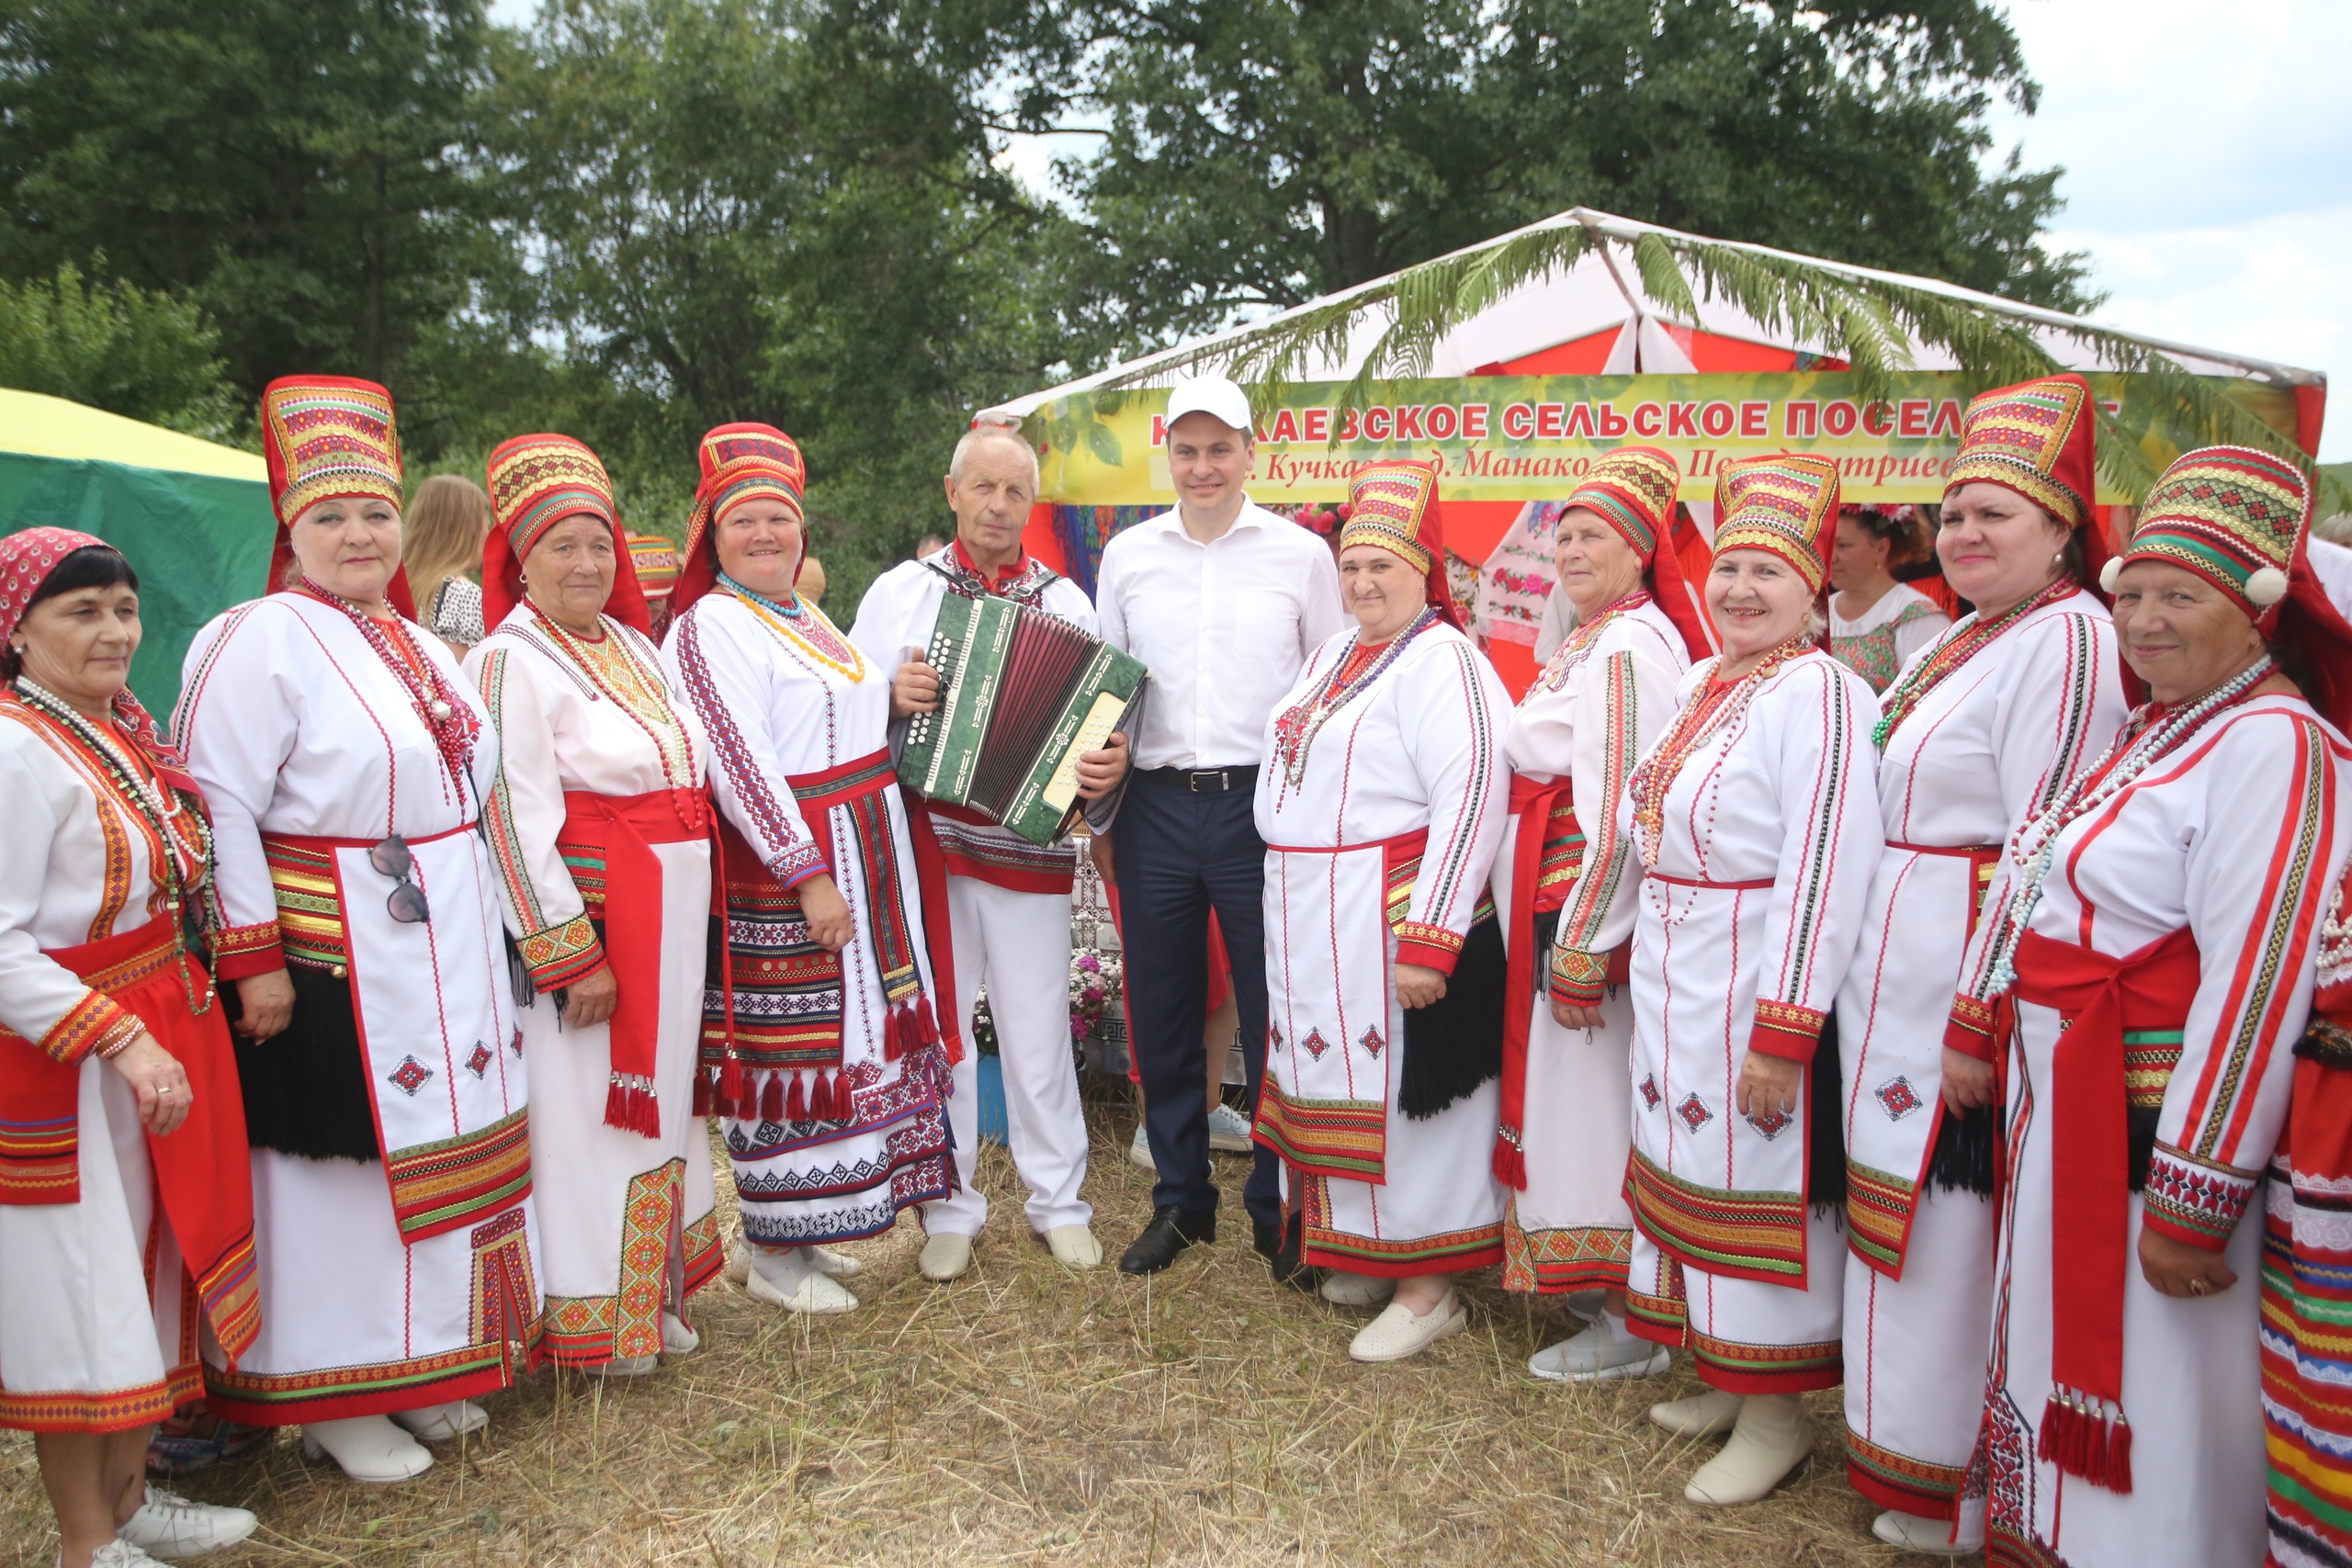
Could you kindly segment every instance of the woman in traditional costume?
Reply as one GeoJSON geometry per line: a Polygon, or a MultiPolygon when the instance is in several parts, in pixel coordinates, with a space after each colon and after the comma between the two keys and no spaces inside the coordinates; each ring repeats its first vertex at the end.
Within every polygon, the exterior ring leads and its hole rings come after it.
{"type": "Polygon", "coordinates": [[[2222,446],[2184,455],[2147,494],[2132,540],[2104,574],[2124,656],[2150,691],[2111,747],[2009,840],[1964,968],[1946,1043],[1981,1060],[2006,1043],[2007,1190],[2001,1214],[1984,1446],[1989,1562],[2108,1568],[2256,1562],[2264,1548],[2264,1447],[2258,1363],[2260,1225],[2239,1224],[2278,1139],[2309,1004],[2324,903],[2346,860],[2346,744],[2279,669],[2280,657],[2303,664],[2330,709],[2352,694],[2352,638],[2302,562],[2309,491],[2292,464],[2263,453],[2222,446]]]}
{"type": "Polygon", "coordinates": [[[1849,1472],[1857,1488],[1887,1509],[1872,1525],[1877,1539],[1928,1553],[1971,1553],[1983,1546],[1983,1498],[1961,1505],[1962,1485],[1980,1423],[1984,1388],[1975,1352],[1991,1332],[1995,1121],[1991,1066],[1962,1056],[1947,1075],[1940,1025],[2002,844],[2110,743],[2127,711],[2112,625],[2103,604],[2083,585],[2095,576],[2093,401],[2082,378],[2063,375],[1985,393],[1970,402],[1936,543],[1949,582],[1977,607],[1883,694],[1874,730],[1883,838],[1856,957],[1838,998],[1850,1246],[1860,1265],[1846,1270],[1845,1345],[1849,1472]]]}
{"type": "Polygon", "coordinates": [[[119,553],[87,534],[40,526],[0,539],[0,1427],[30,1431],[61,1535],[60,1563],[122,1567],[234,1545],[256,1527],[247,1510],[198,1506],[142,1483],[152,1427],[201,1392],[200,1337],[231,1364],[250,1348],[258,1324],[245,1142],[232,1048],[201,951],[210,874],[210,832],[198,787],[125,683],[141,635],[136,576],[119,553]]]}
{"type": "Polygon", "coordinates": [[[1495,863],[1494,888],[1509,943],[1509,983],[1496,1175],[1512,1192],[1504,1216],[1505,1288],[1550,1294],[1605,1292],[1596,1322],[1528,1362],[1535,1377],[1581,1382],[1663,1371],[1668,1352],[1625,1329],[1625,1290],[1634,1231],[1623,1188],[1631,1136],[1627,1076],[1633,1025],[1622,972],[1604,992],[1600,1028],[1564,1029],[1548,1007],[1551,948],[1566,906],[1607,902],[1621,880],[1640,875],[1618,827],[1618,806],[1635,762],[1670,722],[1689,661],[1713,649],[1678,568],[1669,532],[1680,475],[1672,456],[1653,447],[1623,447],[1603,457],[1567,502],[1555,527],[1557,581],[1576,610],[1576,626],[1513,712],[1507,732],[1513,829],[1495,863]]]}
{"type": "Polygon", "coordinates": [[[944,1107],[956,1038],[946,979],[944,872],[926,836],[910,834],[888,743],[891,672],[869,662],[794,585],[804,550],[802,457],[789,436],[767,425],[744,423],[713,429],[699,446],[701,474],[663,658],[671,682],[701,718],[712,746],[726,916],[714,938],[699,1100],[723,1115],[749,1253],[745,1284],[754,1297],[798,1313],[846,1313],[858,1302],[836,1279],[850,1262],[818,1246],[888,1230],[900,1209],[945,1197],[956,1189],[944,1107]]]}
{"type": "Polygon", "coordinates": [[[1800,1394],[1839,1382],[1842,1276],[1835,1058],[1815,1055],[1854,946],[1880,842],[1867,741],[1873,715],[1868,685],[1818,648],[1818,608],[1838,497],[1835,465],[1806,455],[1736,461],[1717,478],[1719,520],[1705,597],[1724,653],[1685,677],[1680,712],[1631,776],[1618,820],[1643,866],[1602,900],[1572,906],[1553,956],[1555,1014],[1567,1028],[1600,1026],[1608,953],[1632,933],[1634,1148],[1626,1179],[1637,1230],[1628,1283],[1632,1331],[1665,1346],[1690,1346],[1710,1393],[1653,1407],[1652,1420],[1680,1436],[1732,1431],[1731,1440],[1686,1486],[1689,1500],[1722,1506],[1760,1499],[1808,1454],[1813,1438],[1800,1394]]]}
{"type": "Polygon", "coordinates": [[[1393,1302],[1355,1337],[1349,1352],[1357,1361],[1390,1361],[1414,1354],[1466,1324],[1453,1276],[1501,1259],[1503,1190],[1488,1171],[1497,1126],[1505,952],[1487,886],[1505,828],[1510,782],[1497,728],[1510,700],[1487,660],[1460,629],[1447,588],[1435,470],[1424,462],[1374,463],[1354,476],[1340,563],[1344,594],[1358,626],[1324,642],[1271,719],[1255,797],[1255,822],[1268,846],[1264,897],[1271,1023],[1256,1137],[1283,1157],[1291,1227],[1302,1262],[1348,1278],[1347,1299],[1371,1302],[1363,1276],[1396,1280],[1393,1302]]]}
{"type": "Polygon", "coordinates": [[[432,1462],[414,1438],[450,1439],[488,1420],[472,1397],[507,1386],[537,1358],[540,1321],[523,1062],[492,868],[477,818],[496,773],[497,742],[471,686],[436,639],[411,620],[400,563],[400,458],[391,398],[374,383],[323,377],[281,378],[264,391],[260,419],[279,528],[267,595],[217,616],[190,644],[175,729],[212,811],[225,926],[215,944],[239,1004],[237,1059],[252,1148],[264,1325],[250,1354],[208,1377],[210,1407],[238,1421],[303,1426],[306,1451],[329,1455],[355,1480],[402,1481],[432,1462]]]}
{"type": "Polygon", "coordinates": [[[520,1014],[526,1055],[533,1063],[535,1201],[542,1243],[548,1357],[609,1375],[640,1375],[699,1343],[684,1316],[685,1299],[721,1268],[709,1144],[692,1100],[700,1038],[710,892],[707,747],[699,719],[667,690],[605,469],[591,449],[565,435],[515,437],[492,453],[487,474],[496,524],[483,551],[483,585],[494,629],[466,660],[499,737],[499,767],[484,818],[508,920],[534,995],[520,1014]]]}
{"type": "Polygon", "coordinates": [[[1829,570],[1829,652],[1866,680],[1875,693],[1883,693],[1905,666],[1951,625],[1951,619],[1931,598],[1895,578],[1894,568],[1906,564],[1917,547],[1918,525],[1910,509],[1851,506],[1841,509],[1829,570]]]}

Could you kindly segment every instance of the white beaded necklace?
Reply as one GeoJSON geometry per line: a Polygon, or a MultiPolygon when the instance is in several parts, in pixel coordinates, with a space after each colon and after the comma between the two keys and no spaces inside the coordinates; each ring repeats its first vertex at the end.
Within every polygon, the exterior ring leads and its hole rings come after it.
{"type": "Polygon", "coordinates": [[[2016,979],[2013,959],[2016,945],[2040,899],[2053,863],[2056,840],[2068,824],[2098,809],[2214,716],[2276,671],[2274,661],[2266,654],[2240,673],[2135,736],[2130,726],[2058,802],[2019,829],[2009,843],[2009,858],[2025,868],[1996,940],[1991,976],[1994,991],[2006,990],[2016,979]]]}

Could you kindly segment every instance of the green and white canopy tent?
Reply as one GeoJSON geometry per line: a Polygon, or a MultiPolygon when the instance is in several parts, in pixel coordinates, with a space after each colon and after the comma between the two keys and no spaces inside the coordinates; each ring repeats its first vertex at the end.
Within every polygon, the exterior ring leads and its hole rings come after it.
{"type": "Polygon", "coordinates": [[[169,713],[178,695],[183,656],[195,632],[220,611],[264,592],[276,530],[262,457],[244,452],[50,396],[0,389],[0,536],[44,525],[78,529],[120,548],[140,576],[143,640],[132,666],[131,689],[159,717],[169,713]]]}

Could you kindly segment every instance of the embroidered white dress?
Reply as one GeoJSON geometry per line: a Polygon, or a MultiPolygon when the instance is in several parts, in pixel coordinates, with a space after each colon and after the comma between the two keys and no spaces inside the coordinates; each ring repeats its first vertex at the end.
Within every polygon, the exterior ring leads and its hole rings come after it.
{"type": "Polygon", "coordinates": [[[1394,969],[1399,960],[1452,973],[1482,906],[1506,821],[1509,777],[1498,734],[1510,698],[1485,658],[1462,633],[1436,621],[1408,638],[1342,702],[1316,710],[1304,749],[1283,745],[1284,717],[1308,702],[1357,646],[1353,630],[1324,641],[1269,724],[1255,799],[1255,824],[1268,846],[1263,908],[1268,937],[1269,1053],[1256,1135],[1283,1157],[1290,1207],[1304,1215],[1304,1258],[1311,1264],[1376,1275],[1410,1276],[1456,1271],[1499,1260],[1503,1190],[1489,1169],[1498,1121],[1498,1087],[1490,1077],[1426,1118],[1402,1111],[1408,1014],[1395,996],[1394,969]]]}
{"type": "MultiPolygon", "coordinates": [[[[2063,1018],[2055,1008],[2018,999],[2005,1089],[2011,1173],[2000,1225],[1985,1431],[1990,1560],[2081,1568],[2172,1568],[2262,1562],[2265,1549],[2265,1438],[2258,1350],[2262,1224],[2245,1213],[2279,1135],[2312,989],[2319,922],[2346,856],[2345,742],[2299,698],[2270,694],[2226,710],[2118,793],[2061,830],[2028,930],[2052,942],[2118,960],[2185,932],[2194,941],[2194,998],[2170,1028],[2139,1028],[2125,1010],[2124,1060],[2133,1104],[2156,1111],[2145,1193],[2130,1193],[2120,1275],[2121,1407],[2132,1433],[2128,1495],[2062,1473],[2039,1452],[2039,1432],[2053,1380],[2052,1334],[2062,1314],[2079,1322],[2097,1303],[2053,1300],[2053,1156],[2079,1133],[2061,1123],[2053,1067],[2063,1018]],[[2169,1234],[2217,1250],[2237,1281],[2203,1300],[2166,1298],[2145,1281],[2136,1258],[2140,1231],[2151,1216],[2169,1234]]],[[[1962,999],[1990,995],[1983,963],[2017,882],[2013,858],[2006,855],[1972,950],[1962,999]]]]}
{"type": "MultiPolygon", "coordinates": [[[[588,1364],[658,1354],[662,1308],[682,1314],[685,1298],[722,1267],[707,1128],[691,1103],[701,1038],[711,882],[705,792],[708,749],[699,719],[667,691],[656,648],[636,631],[606,616],[602,642],[585,643],[549,627],[527,604],[517,606],[466,659],[499,737],[499,767],[484,818],[510,931],[520,944],[538,995],[520,1014],[526,1052],[533,1063],[535,1196],[544,1253],[548,1351],[555,1360],[588,1364]],[[628,955],[614,964],[626,988],[639,974],[655,978],[653,1089],[660,1136],[607,1124],[615,1073],[611,1023],[564,1025],[554,991],[607,964],[606,941],[587,924],[592,908],[576,878],[604,873],[594,843],[566,854],[569,795],[627,802],[643,797],[638,830],[660,865],[658,953],[628,955]]],[[[597,881],[594,914],[606,916],[605,884],[597,881]]]]}
{"type": "MultiPolygon", "coordinates": [[[[19,1203],[0,1193],[0,1424],[40,1430],[113,1430],[155,1421],[202,1392],[198,1340],[200,1314],[187,1310],[181,1251],[155,1201],[153,1165],[132,1089],[95,1050],[112,1042],[82,1025],[100,994],[46,953],[141,930],[164,912],[153,869],[154,836],[141,817],[34,722],[9,722],[25,709],[0,704],[0,1025],[21,1038],[0,1042],[0,1052],[78,1049],[76,1201],[19,1203]]],[[[15,1138],[39,1139],[39,1129],[0,1127],[0,1190],[17,1174],[15,1138]]],[[[40,1162],[29,1147],[22,1152],[34,1175],[40,1162]]]]}
{"type": "MultiPolygon", "coordinates": [[[[1069,840],[1040,847],[965,808],[932,805],[924,812],[944,857],[956,967],[956,1006],[967,1042],[974,1003],[985,987],[1003,1077],[1009,1143],[1018,1174],[1029,1192],[1024,1216],[1036,1233],[1091,1223],[1092,1208],[1080,1196],[1087,1168],[1088,1140],[1069,1035],[1070,907],[1076,852],[1069,840]]],[[[963,567],[953,544],[922,559],[901,564],[877,578],[862,602],[850,637],[887,681],[910,650],[928,648],[946,593],[977,597],[989,592],[1046,611],[1092,634],[1098,630],[1093,604],[1075,584],[1024,556],[1020,572],[991,588],[963,567]]],[[[978,1235],[989,1206],[972,1180],[978,1147],[978,1055],[969,1050],[956,1066],[949,1107],[960,1191],[924,1208],[926,1233],[978,1235]]]]}
{"type": "MultiPolygon", "coordinates": [[[[896,897],[913,972],[926,993],[935,997],[909,825],[888,757],[889,673],[865,658],[811,605],[798,623],[718,589],[699,599],[676,618],[662,653],[672,683],[703,721],[712,749],[711,792],[719,814],[770,877],[788,890],[820,871],[830,874],[848,905],[854,933],[839,955],[838,976],[755,997],[736,977],[733,1017],[740,1026],[764,1007],[769,1021],[838,1034],[838,1067],[830,1074],[854,1103],[847,1117],[729,1115],[724,1123],[746,1239],[773,1249],[865,1236],[890,1228],[899,1209],[946,1196],[954,1181],[943,1102],[944,1055],[934,1045],[899,1055],[888,1048],[893,1019],[883,964],[873,950],[878,903],[896,897]],[[816,840],[793,783],[841,773],[854,764],[866,799],[878,798],[888,842],[863,843],[859,815],[849,803],[820,807],[832,848],[816,840]],[[876,887],[869,865],[896,881],[876,887]]],[[[778,955],[777,964],[829,972],[794,899],[767,924],[730,912],[729,942],[778,955]]],[[[725,976],[716,965],[706,987],[706,1031],[726,1019],[725,976]]],[[[750,1077],[810,1079],[786,1051],[750,1077]]]]}
{"type": "MultiPolygon", "coordinates": [[[[1681,635],[1654,602],[1645,601],[1573,632],[1511,715],[1505,741],[1514,778],[1512,820],[1494,865],[1494,899],[1514,949],[1572,919],[1566,906],[1600,906],[1641,874],[1640,863],[1619,827],[1618,806],[1634,765],[1670,722],[1689,660],[1681,635]],[[1571,784],[1554,802],[1537,871],[1533,908],[1558,914],[1529,931],[1516,928],[1521,905],[1514,857],[1525,809],[1521,798],[1558,779],[1571,784]]],[[[1624,1285],[1633,1240],[1633,1216],[1623,1194],[1632,1123],[1626,1092],[1634,1026],[1624,986],[1608,987],[1598,1030],[1567,1030],[1554,1021],[1549,1001],[1550,942],[1529,954],[1532,993],[1512,995],[1506,1005],[1530,1011],[1519,1136],[1527,1186],[1512,1195],[1505,1217],[1506,1288],[1557,1293],[1624,1285]]]]}
{"type": "Polygon", "coordinates": [[[263,1320],[260,1337],[234,1373],[209,1372],[212,1403],[236,1418],[282,1425],[424,1407],[506,1385],[517,1372],[516,1342],[536,1359],[541,1314],[522,1050],[490,856],[476,822],[497,764],[497,739],[462,673],[432,635],[410,624],[408,637],[481,725],[466,777],[454,779],[407,688],[342,610],[288,592],[239,606],[207,625],[190,644],[174,729],[213,815],[220,896],[244,959],[254,957],[246,935],[258,930],[292,962],[346,969],[383,1160],[312,1159],[257,1146],[252,1154],[263,1320]],[[394,833],[405,838],[431,919],[402,924],[387,907],[395,882],[370,865],[370,848],[394,833]]]}
{"type": "MultiPolygon", "coordinates": [[[[1983,1381],[1973,1352],[1990,1333],[1993,1240],[1990,1109],[1970,1131],[1983,1144],[1982,1192],[1931,1182],[1928,1168],[1938,1135],[1959,1136],[1941,1107],[1943,1030],[1963,957],[2001,847],[2019,824],[2041,813],[2080,769],[2104,753],[2126,716],[2115,634],[2105,605],[2080,591],[2029,611],[1936,682],[1893,724],[1878,769],[1879,798],[1886,846],[1879,857],[1855,959],[1838,997],[1849,1239],[1856,1264],[1846,1270],[1845,1391],[1849,1472],[1858,1488],[1888,1508],[1945,1517],[1957,1501],[1982,1415],[1983,1381]]],[[[1973,617],[1939,641],[1931,660],[1971,630],[1973,617]]]]}
{"type": "MultiPolygon", "coordinates": [[[[1660,1343],[1692,1348],[1702,1377],[1729,1393],[1785,1393],[1838,1382],[1844,1243],[1838,1218],[1809,1203],[1809,1118],[1804,1111],[1742,1116],[1734,1094],[1748,1050],[1808,1059],[1853,953],[1881,841],[1869,748],[1873,710],[1868,685],[1826,654],[1809,650],[1787,659],[1696,734],[1650,822],[1639,822],[1632,791],[1620,806],[1620,832],[1639,833],[1645,874],[1561,931],[1561,945],[1582,954],[1602,953],[1632,933],[1634,1147],[1627,1178],[1637,1228],[1629,1284],[1629,1327],[1660,1343]]],[[[1695,665],[1680,687],[1684,705],[1704,698],[1717,661],[1695,665]]],[[[1812,1096],[1831,1062],[1809,1062],[1805,1093],[1812,1096]]]]}
{"type": "Polygon", "coordinates": [[[1839,593],[1829,595],[1830,653],[1869,682],[1874,692],[1884,692],[1904,668],[1952,625],[1951,618],[1930,598],[1906,583],[1897,582],[1860,615],[1849,621],[1838,615],[1839,593]]]}

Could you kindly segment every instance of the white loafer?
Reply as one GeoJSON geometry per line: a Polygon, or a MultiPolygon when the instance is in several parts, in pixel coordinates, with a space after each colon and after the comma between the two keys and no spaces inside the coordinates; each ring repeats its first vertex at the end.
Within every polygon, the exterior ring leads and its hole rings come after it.
{"type": "Polygon", "coordinates": [[[1674,1436],[1693,1438],[1715,1436],[1731,1431],[1737,1419],[1743,1396],[1711,1389],[1689,1398],[1654,1404],[1647,1413],[1652,1422],[1674,1436]]]}
{"type": "Polygon", "coordinates": [[[1351,1359],[1363,1363],[1384,1363],[1406,1359],[1466,1326],[1467,1313],[1455,1292],[1451,1289],[1428,1314],[1417,1314],[1393,1300],[1383,1312],[1354,1337],[1348,1350],[1351,1359]]]}
{"type": "Polygon", "coordinates": [[[933,1282],[948,1282],[959,1278],[970,1269],[973,1261],[973,1242],[969,1235],[944,1233],[928,1237],[919,1254],[918,1268],[922,1276],[933,1282]]]}
{"type": "Polygon", "coordinates": [[[1576,1383],[1585,1383],[1655,1375],[1669,1369],[1671,1357],[1664,1347],[1613,1331],[1606,1320],[1590,1325],[1568,1339],[1541,1349],[1527,1364],[1531,1375],[1545,1381],[1576,1383]]]}
{"type": "Polygon", "coordinates": [[[1336,1305],[1355,1308],[1381,1306],[1393,1299],[1396,1281],[1392,1278],[1366,1275],[1334,1269],[1327,1273],[1317,1291],[1322,1299],[1336,1305]]]}
{"type": "Polygon", "coordinates": [[[729,1253],[721,1275],[728,1281],[739,1287],[747,1287],[751,1266],[748,1247],[739,1242],[729,1253]]]}
{"type": "Polygon", "coordinates": [[[801,1248],[804,1258],[820,1273],[836,1280],[845,1280],[862,1274],[864,1268],[862,1261],[846,1254],[808,1244],[801,1248]]]}
{"type": "Polygon", "coordinates": [[[700,1348],[701,1341],[698,1334],[680,1317],[665,1309],[662,1314],[662,1355],[673,1357],[682,1357],[693,1354],[700,1348]]]}
{"type": "Polygon", "coordinates": [[[1956,1540],[1953,1522],[1892,1510],[1879,1514],[1872,1523],[1872,1536],[1881,1541],[1915,1554],[1952,1559],[1980,1552],[1984,1546],[1984,1505],[1980,1500],[1972,1507],[1964,1502],[1956,1540]]]}
{"type": "Polygon", "coordinates": [[[1079,1224],[1051,1227],[1043,1237],[1050,1253],[1058,1263],[1074,1269],[1091,1269],[1101,1266],[1103,1255],[1101,1244],[1088,1225],[1079,1224]]]}
{"type": "Polygon", "coordinates": [[[258,1526],[256,1515],[241,1508],[202,1505],[151,1484],[147,1489],[145,1501],[119,1531],[119,1539],[154,1560],[174,1561],[193,1557],[235,1545],[250,1537],[258,1526]]]}
{"type": "Polygon", "coordinates": [[[791,1312],[813,1315],[831,1315],[850,1313],[859,1305],[858,1298],[830,1277],[810,1269],[797,1287],[789,1292],[777,1289],[754,1269],[748,1275],[745,1291],[755,1300],[791,1312]]]}
{"type": "Polygon", "coordinates": [[[370,1416],[305,1424],[302,1428],[303,1453],[307,1459],[329,1458],[353,1481],[369,1484],[392,1484],[416,1477],[433,1466],[433,1457],[413,1436],[386,1416],[370,1416]]]}
{"type": "Polygon", "coordinates": [[[1812,1427],[1799,1395],[1753,1395],[1745,1398],[1728,1443],[1694,1474],[1685,1489],[1686,1501],[1714,1506],[1738,1506],[1761,1500],[1811,1455],[1814,1437],[1812,1427]]]}
{"type": "Polygon", "coordinates": [[[447,1442],[484,1428],[490,1423],[487,1411],[469,1399],[393,1414],[390,1418],[422,1442],[447,1442]]]}

